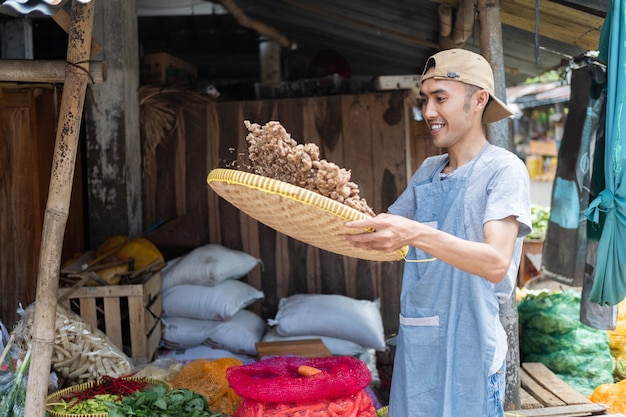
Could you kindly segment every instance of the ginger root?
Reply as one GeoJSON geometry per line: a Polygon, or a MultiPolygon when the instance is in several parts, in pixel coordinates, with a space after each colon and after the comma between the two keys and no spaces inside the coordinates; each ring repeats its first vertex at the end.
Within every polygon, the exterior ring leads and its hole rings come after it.
{"type": "Polygon", "coordinates": [[[339,202],[368,215],[375,216],[375,212],[359,194],[359,189],[356,183],[351,181],[351,172],[325,159],[320,159],[320,148],[313,143],[298,144],[278,121],[271,121],[262,126],[245,119],[244,123],[249,132],[246,138],[248,145],[248,155],[253,173],[292,184],[320,194],[339,202]]]}

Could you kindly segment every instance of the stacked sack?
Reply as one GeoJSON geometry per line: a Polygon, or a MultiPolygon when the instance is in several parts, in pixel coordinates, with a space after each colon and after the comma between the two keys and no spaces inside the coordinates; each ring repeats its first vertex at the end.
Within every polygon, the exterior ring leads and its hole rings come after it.
{"type": "Polygon", "coordinates": [[[164,347],[171,349],[190,348],[204,344],[239,354],[256,355],[256,342],[260,342],[266,330],[265,321],[259,316],[245,308],[264,297],[263,292],[240,280],[262,262],[251,255],[216,244],[207,244],[192,251],[186,255],[169,261],[162,273],[163,313],[163,327],[162,340],[164,347]]]}
{"type": "Polygon", "coordinates": [[[340,356],[354,356],[366,363],[372,375],[372,381],[376,384],[379,380],[376,365],[376,351],[385,351],[386,345],[382,317],[380,311],[380,301],[361,300],[337,294],[296,294],[280,300],[277,313],[274,319],[267,320],[270,328],[263,338],[264,342],[306,339],[321,339],[333,355],[340,356]]]}

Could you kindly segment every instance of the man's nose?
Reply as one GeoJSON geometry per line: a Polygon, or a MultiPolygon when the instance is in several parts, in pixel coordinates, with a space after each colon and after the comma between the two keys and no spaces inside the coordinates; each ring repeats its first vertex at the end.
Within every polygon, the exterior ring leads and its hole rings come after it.
{"type": "Polygon", "coordinates": [[[424,118],[424,119],[428,119],[430,117],[436,116],[437,114],[435,107],[431,101],[424,101],[421,108],[422,114],[424,118]]]}

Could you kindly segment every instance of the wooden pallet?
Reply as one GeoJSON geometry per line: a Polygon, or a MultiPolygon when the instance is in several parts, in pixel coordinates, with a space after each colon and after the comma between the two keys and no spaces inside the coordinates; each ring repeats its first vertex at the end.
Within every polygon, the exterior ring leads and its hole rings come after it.
{"type": "Polygon", "coordinates": [[[523,363],[520,372],[520,380],[521,384],[520,393],[521,409],[507,412],[505,417],[578,417],[598,415],[607,416],[605,406],[591,402],[588,398],[575,390],[559,378],[544,365],[540,363],[523,363]]]}

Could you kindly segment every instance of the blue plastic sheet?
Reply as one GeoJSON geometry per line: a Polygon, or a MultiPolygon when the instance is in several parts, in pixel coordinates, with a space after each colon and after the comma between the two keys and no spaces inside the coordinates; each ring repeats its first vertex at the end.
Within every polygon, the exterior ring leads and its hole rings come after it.
{"type": "Polygon", "coordinates": [[[623,108],[626,92],[626,0],[612,0],[600,35],[599,60],[607,63],[607,94],[605,131],[605,188],[590,204],[585,212],[586,218],[595,223],[599,223],[601,217],[605,217],[599,241],[597,261],[593,286],[589,295],[590,301],[603,305],[616,305],[626,297],[626,262],[622,261],[626,253],[626,145],[623,140],[622,127],[626,127],[623,108]]]}

